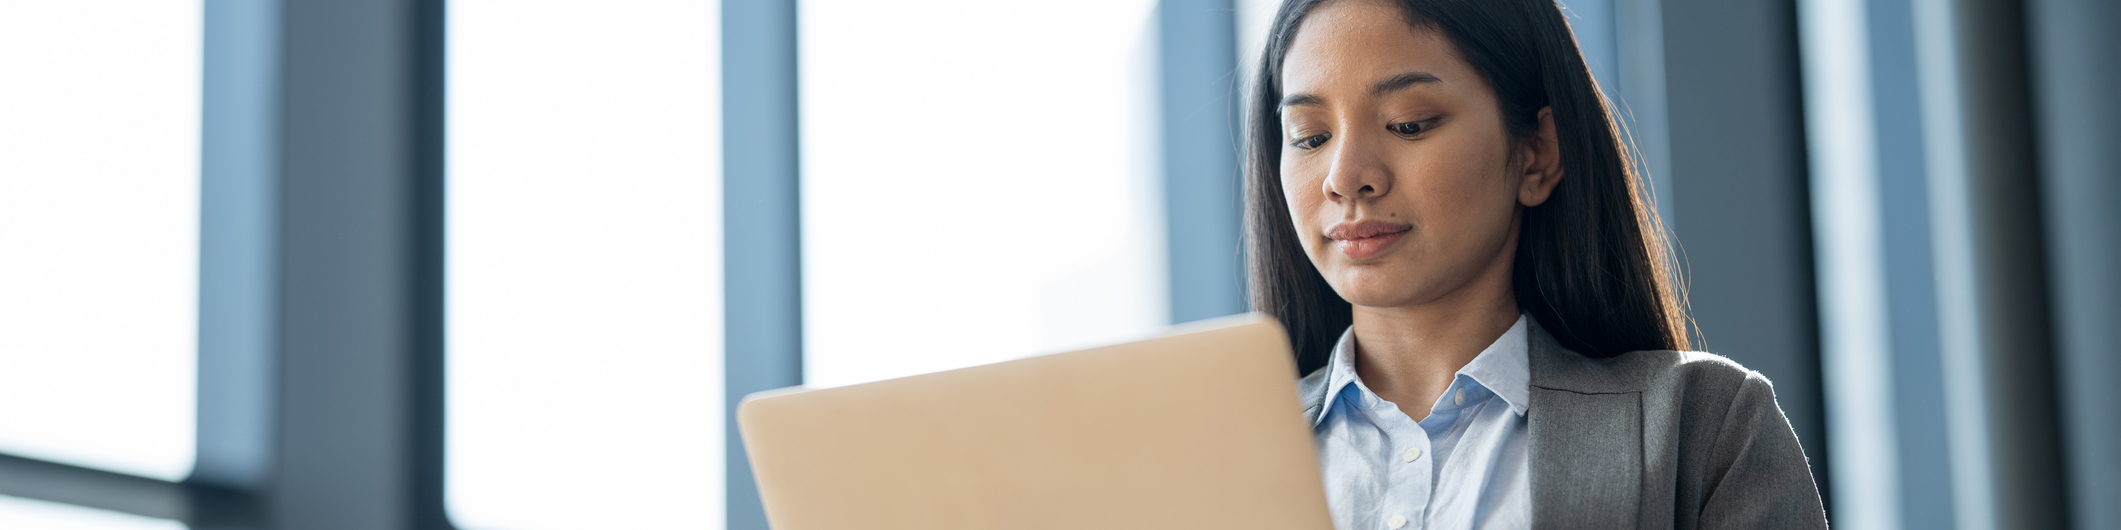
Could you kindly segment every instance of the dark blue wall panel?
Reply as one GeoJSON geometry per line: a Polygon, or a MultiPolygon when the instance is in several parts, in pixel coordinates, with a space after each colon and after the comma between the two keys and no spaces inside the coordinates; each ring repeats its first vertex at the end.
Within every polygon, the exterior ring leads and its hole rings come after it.
{"type": "Polygon", "coordinates": [[[2121,257],[2121,215],[2114,206],[2121,201],[2121,101],[2112,94],[2121,77],[2121,3],[2097,0],[2035,0],[2027,2],[2033,90],[2046,223],[2055,341],[2070,508],[2075,528],[2121,528],[2121,454],[2114,451],[2121,441],[2121,357],[2114,346],[2121,343],[2121,257]]]}

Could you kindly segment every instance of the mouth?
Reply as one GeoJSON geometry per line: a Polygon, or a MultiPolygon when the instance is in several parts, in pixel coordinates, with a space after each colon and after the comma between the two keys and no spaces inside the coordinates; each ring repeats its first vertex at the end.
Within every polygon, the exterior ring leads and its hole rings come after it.
{"type": "Polygon", "coordinates": [[[1326,236],[1334,241],[1337,250],[1351,258],[1359,260],[1371,258],[1381,254],[1400,239],[1403,235],[1411,230],[1411,225],[1374,220],[1364,220],[1355,222],[1346,222],[1334,225],[1327,231],[1326,236]]]}

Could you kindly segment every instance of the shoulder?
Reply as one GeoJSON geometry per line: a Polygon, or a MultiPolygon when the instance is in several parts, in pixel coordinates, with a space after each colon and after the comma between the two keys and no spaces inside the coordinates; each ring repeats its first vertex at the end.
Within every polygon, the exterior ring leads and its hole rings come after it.
{"type": "Polygon", "coordinates": [[[1636,394],[1645,438],[1669,442],[1669,450],[1694,455],[1686,460],[1729,463],[1738,456],[1731,450],[1755,446],[1763,437],[1789,442],[1788,452],[1776,451],[1776,467],[1803,466],[1806,460],[1795,444],[1794,434],[1776,401],[1772,383],[1761,374],[1723,356],[1705,352],[1652,350],[1638,351],[1603,359],[1580,357],[1596,367],[1584,371],[1601,376],[1609,391],[1636,394]]]}
{"type": "Polygon", "coordinates": [[[1776,520],[1773,526],[1792,525],[1824,529],[1822,507],[1807,457],[1775,399],[1772,383],[1764,376],[1718,354],[1682,351],[1637,351],[1614,358],[1610,362],[1633,377],[1639,388],[1642,428],[1648,467],[1659,476],[1669,477],[1675,504],[1698,511],[1682,518],[1698,522],[1700,527],[1750,527],[1776,520]]]}
{"type": "Polygon", "coordinates": [[[1646,392],[1666,391],[1685,394],[1733,394],[1750,386],[1769,391],[1773,386],[1762,374],[1749,369],[1726,357],[1712,353],[1695,351],[1648,350],[1632,352],[1613,358],[1610,362],[1633,383],[1646,392]]]}
{"type": "Polygon", "coordinates": [[[1535,354],[1533,364],[1533,383],[1535,387],[1591,393],[1642,392],[1647,396],[1665,394],[1677,398],[1735,394],[1752,386],[1771,394],[1772,385],[1764,376],[1720,355],[1696,351],[1644,350],[1603,358],[1593,358],[1556,348],[1541,355],[1535,354]]]}
{"type": "Polygon", "coordinates": [[[1648,433],[1687,438],[1709,443],[1730,432],[1757,429],[1788,430],[1768,378],[1725,357],[1707,352],[1656,350],[1636,351],[1612,357],[1594,358],[1557,348],[1534,356],[1533,387],[1570,394],[1635,394],[1648,433]]]}
{"type": "Polygon", "coordinates": [[[1705,352],[1656,350],[1636,351],[1605,358],[1586,357],[1559,346],[1548,337],[1536,337],[1531,347],[1535,456],[1544,443],[1548,454],[1569,453],[1551,449],[1583,444],[1577,439],[1594,438],[1607,446],[1631,447],[1640,452],[1650,499],[1659,499],[1690,527],[1759,527],[1801,523],[1805,527],[1823,527],[1823,513],[1805,454],[1775,400],[1772,384],[1764,376],[1722,356],[1705,352]],[[1633,418],[1635,428],[1607,426],[1618,418],[1633,418]],[[1537,429],[1543,406],[1549,428],[1543,433],[1537,429]]]}
{"type": "Polygon", "coordinates": [[[1658,350],[1637,351],[1607,358],[1590,358],[1565,350],[1534,366],[1533,387],[1581,393],[1638,393],[1645,414],[1653,416],[1671,415],[1694,418],[1684,424],[1699,426],[1722,425],[1733,416],[1750,416],[1749,412],[1765,409],[1779,414],[1771,383],[1765,376],[1723,356],[1705,352],[1658,350]]]}
{"type": "Polygon", "coordinates": [[[1528,337],[1528,351],[1531,387],[1591,394],[1618,393],[1644,393],[1647,400],[1651,394],[1672,394],[1679,397],[1701,393],[1730,393],[1749,385],[1771,388],[1765,377],[1723,356],[1700,351],[1639,350],[1609,357],[1591,357],[1580,354],[1561,345],[1535,321],[1528,337]]]}

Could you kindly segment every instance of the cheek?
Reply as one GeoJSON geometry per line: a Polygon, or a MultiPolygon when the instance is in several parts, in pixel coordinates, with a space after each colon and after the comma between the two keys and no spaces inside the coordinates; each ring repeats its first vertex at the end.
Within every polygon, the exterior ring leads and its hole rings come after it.
{"type": "Polygon", "coordinates": [[[1307,171],[1301,164],[1291,163],[1286,156],[1280,171],[1282,191],[1294,225],[1307,245],[1314,234],[1322,232],[1322,227],[1317,226],[1316,214],[1324,207],[1325,198],[1322,192],[1321,173],[1313,171],[1307,171]]]}
{"type": "Polygon", "coordinates": [[[1413,177],[1404,180],[1402,184],[1410,200],[1419,204],[1415,209],[1426,224],[1439,228],[1452,228],[1443,233],[1466,233],[1494,223],[1496,216],[1507,214],[1515,203],[1514,187],[1506,169],[1504,157],[1484,149],[1452,149],[1418,155],[1407,161],[1405,174],[1413,177]]]}

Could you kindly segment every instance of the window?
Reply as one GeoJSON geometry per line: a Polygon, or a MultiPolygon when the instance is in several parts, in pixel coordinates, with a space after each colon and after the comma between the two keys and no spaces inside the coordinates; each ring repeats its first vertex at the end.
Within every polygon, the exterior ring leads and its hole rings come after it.
{"type": "Polygon", "coordinates": [[[901,2],[814,0],[800,4],[802,187],[806,385],[841,385],[1004,360],[1029,354],[1137,337],[1167,324],[1168,316],[1156,143],[1154,2],[1146,0],[1052,3],[928,0],[901,2]]]}
{"type": "Polygon", "coordinates": [[[712,1],[648,0],[585,3],[454,0],[449,4],[447,351],[447,505],[456,524],[471,529],[613,528],[719,528],[723,495],[721,234],[718,4],[712,1]]]}
{"type": "Polygon", "coordinates": [[[184,479],[194,464],[197,315],[202,8],[198,1],[0,2],[0,68],[9,81],[0,83],[0,452],[169,480],[184,479]]]}

